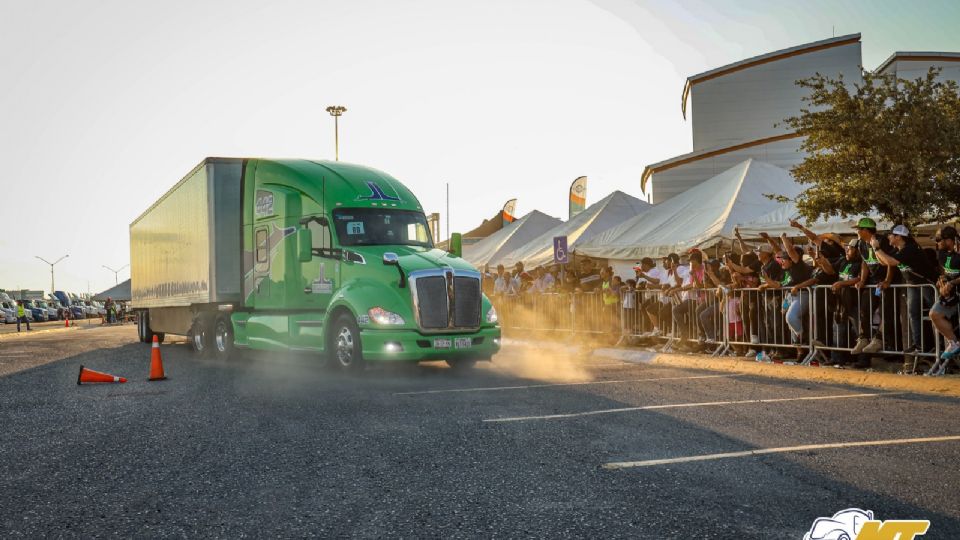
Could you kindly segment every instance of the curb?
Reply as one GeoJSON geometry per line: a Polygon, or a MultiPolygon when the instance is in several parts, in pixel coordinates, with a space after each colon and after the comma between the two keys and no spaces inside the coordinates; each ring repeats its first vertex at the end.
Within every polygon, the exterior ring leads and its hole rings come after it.
{"type": "Polygon", "coordinates": [[[954,397],[960,397],[960,378],[912,376],[825,367],[814,367],[766,363],[759,363],[754,361],[680,354],[669,354],[631,349],[605,348],[589,350],[547,342],[538,342],[507,340],[504,345],[533,347],[574,354],[578,353],[595,357],[634,363],[655,365],[687,369],[698,369],[818,383],[840,384],[954,397]]]}

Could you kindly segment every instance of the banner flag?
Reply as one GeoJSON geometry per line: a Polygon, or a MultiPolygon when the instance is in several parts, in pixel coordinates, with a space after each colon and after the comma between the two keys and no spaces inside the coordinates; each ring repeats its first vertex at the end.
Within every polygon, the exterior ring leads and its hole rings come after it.
{"type": "Polygon", "coordinates": [[[511,199],[507,201],[502,210],[503,226],[505,226],[515,220],[515,210],[517,199],[511,199]]]}
{"type": "Polygon", "coordinates": [[[571,219],[582,211],[586,209],[587,176],[581,176],[574,180],[570,187],[569,198],[569,212],[568,219],[571,219]]]}

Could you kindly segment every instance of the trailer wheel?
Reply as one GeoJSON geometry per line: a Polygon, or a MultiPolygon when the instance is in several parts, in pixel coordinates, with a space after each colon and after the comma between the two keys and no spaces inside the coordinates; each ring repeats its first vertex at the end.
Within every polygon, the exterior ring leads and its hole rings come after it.
{"type": "MultiPolygon", "coordinates": [[[[138,335],[141,342],[146,343],[151,343],[154,335],[149,326],[149,311],[140,311],[137,318],[138,328],[138,335]]],[[[163,334],[158,334],[158,340],[162,342],[163,338],[163,334]]]]}
{"type": "Polygon", "coordinates": [[[232,325],[228,318],[218,317],[215,324],[213,340],[213,351],[217,358],[222,359],[226,359],[233,353],[233,342],[234,344],[232,325]]]}
{"type": "Polygon", "coordinates": [[[191,347],[195,354],[201,356],[205,356],[210,352],[211,346],[211,342],[208,327],[201,317],[197,317],[192,324],[189,335],[191,347]]]}
{"type": "Polygon", "coordinates": [[[365,362],[362,355],[362,351],[359,328],[351,315],[345,313],[339,316],[334,323],[328,336],[328,358],[331,365],[345,372],[358,373],[364,370],[365,362]]]}

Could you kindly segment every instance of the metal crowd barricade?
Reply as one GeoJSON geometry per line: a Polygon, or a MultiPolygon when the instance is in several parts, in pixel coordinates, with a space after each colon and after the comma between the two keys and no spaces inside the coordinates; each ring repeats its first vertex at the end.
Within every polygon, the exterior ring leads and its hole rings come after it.
{"type": "Polygon", "coordinates": [[[601,292],[589,293],[537,293],[532,292],[515,295],[495,295],[491,299],[498,312],[502,328],[512,330],[552,332],[550,331],[595,335],[609,334],[613,336],[619,335],[621,325],[620,302],[605,303],[601,292]]]}
{"type": "Polygon", "coordinates": [[[730,290],[728,296],[738,305],[741,324],[731,329],[728,324],[725,353],[733,347],[746,348],[756,353],[761,353],[767,350],[796,346],[785,317],[786,311],[784,304],[785,295],[789,295],[789,290],[777,289],[743,288],[730,290]]]}
{"type": "Polygon", "coordinates": [[[662,291],[653,289],[647,290],[642,289],[628,292],[622,295],[621,339],[652,339],[664,341],[661,351],[669,352],[682,343],[693,344],[707,343],[713,354],[718,354],[724,349],[725,303],[721,290],[715,289],[698,289],[686,291],[674,291],[668,296],[662,291]],[[659,334],[653,334],[655,320],[659,334]]]}
{"type": "Polygon", "coordinates": [[[899,284],[889,286],[885,291],[875,284],[858,289],[846,286],[835,293],[830,286],[818,286],[813,288],[813,300],[810,307],[811,351],[803,363],[810,364],[814,360],[827,361],[824,352],[851,353],[860,335],[860,317],[865,315],[870,318],[867,324],[867,335],[863,336],[868,341],[875,336],[880,338],[882,345],[881,349],[872,354],[905,354],[910,349],[913,360],[912,370],[916,369],[919,358],[928,357],[935,361],[940,356],[941,344],[929,317],[929,311],[939,299],[939,294],[934,284],[916,285],[899,284]],[[916,296],[915,305],[908,300],[911,295],[916,296]]]}
{"type": "Polygon", "coordinates": [[[861,313],[868,318],[866,340],[877,334],[883,346],[873,354],[907,354],[913,347],[914,369],[918,358],[938,359],[943,344],[934,330],[928,313],[940,296],[933,285],[893,285],[877,294],[878,286],[868,286],[858,290],[849,286],[834,292],[830,286],[818,286],[801,289],[795,297],[789,289],[729,288],[684,291],[667,296],[658,290],[638,290],[624,293],[616,303],[605,302],[603,292],[500,295],[492,297],[504,329],[528,331],[553,331],[571,334],[620,336],[621,341],[627,338],[647,338],[662,341],[664,353],[684,343],[711,343],[712,355],[769,351],[785,348],[799,348],[808,351],[800,360],[807,365],[816,360],[826,363],[828,354],[850,353],[855,345],[861,313]],[[805,301],[807,312],[793,321],[802,323],[799,332],[791,331],[785,315],[791,303],[805,301]],[[653,336],[654,320],[661,333],[653,336]]]}

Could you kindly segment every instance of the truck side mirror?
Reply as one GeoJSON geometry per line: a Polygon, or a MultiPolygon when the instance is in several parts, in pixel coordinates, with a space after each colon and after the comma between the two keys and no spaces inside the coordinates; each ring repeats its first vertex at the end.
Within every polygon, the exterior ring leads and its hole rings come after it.
{"type": "Polygon", "coordinates": [[[400,265],[399,258],[395,252],[384,252],[382,261],[385,266],[395,266],[399,273],[400,278],[398,287],[403,288],[406,286],[406,277],[404,271],[400,265]]]}
{"type": "Polygon", "coordinates": [[[298,258],[300,262],[310,262],[312,259],[312,231],[308,228],[300,228],[297,233],[297,248],[298,258]]]}
{"type": "Polygon", "coordinates": [[[456,257],[462,258],[462,237],[461,233],[453,233],[451,236],[448,247],[448,253],[456,257]]]}

